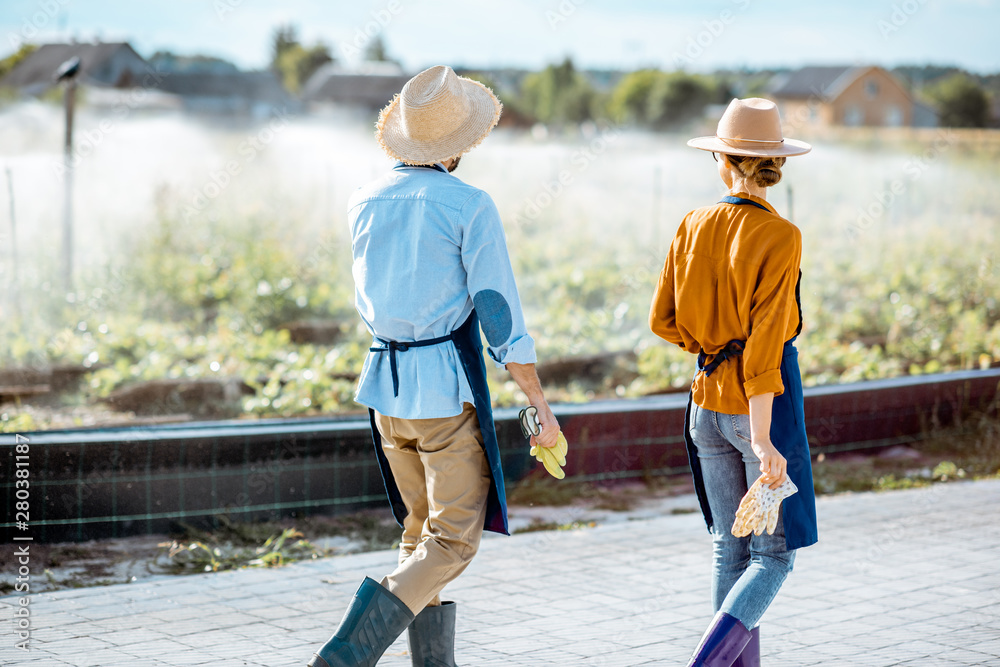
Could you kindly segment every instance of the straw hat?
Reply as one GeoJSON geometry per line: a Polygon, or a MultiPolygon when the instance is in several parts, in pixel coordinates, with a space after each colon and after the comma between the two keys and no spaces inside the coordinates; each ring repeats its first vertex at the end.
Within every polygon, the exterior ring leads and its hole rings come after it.
{"type": "Polygon", "coordinates": [[[811,150],[811,145],[801,141],[783,138],[778,109],[774,102],[760,98],[733,99],[730,103],[718,124],[716,135],[695,138],[688,141],[687,145],[703,150],[728,154],[755,157],[766,157],[791,156],[805,154],[811,150]]]}
{"type": "Polygon", "coordinates": [[[458,75],[448,66],[434,66],[414,76],[381,112],[376,127],[376,138],[383,149],[391,157],[408,164],[432,164],[460,156],[480,143],[498,122],[503,107],[491,90],[479,82],[458,75]]]}

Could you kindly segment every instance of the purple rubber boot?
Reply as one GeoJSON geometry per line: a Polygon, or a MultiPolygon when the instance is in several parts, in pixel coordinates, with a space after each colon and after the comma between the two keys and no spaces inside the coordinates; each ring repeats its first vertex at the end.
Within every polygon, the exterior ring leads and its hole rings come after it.
{"type": "Polygon", "coordinates": [[[732,667],[760,667],[760,626],[751,629],[751,638],[740,655],[732,665],[732,667]]]}
{"type": "Polygon", "coordinates": [[[717,613],[688,664],[688,667],[731,667],[740,656],[744,649],[751,639],[751,632],[736,618],[721,611],[717,613]]]}

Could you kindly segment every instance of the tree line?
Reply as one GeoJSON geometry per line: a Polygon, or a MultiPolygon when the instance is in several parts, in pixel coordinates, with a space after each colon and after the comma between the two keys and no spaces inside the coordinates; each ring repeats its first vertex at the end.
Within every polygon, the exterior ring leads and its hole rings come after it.
{"type": "MultiPolygon", "coordinates": [[[[539,71],[525,74],[512,89],[499,85],[489,74],[474,72],[464,73],[495,89],[521,122],[567,125],[590,121],[604,121],[663,130],[676,128],[701,117],[708,104],[726,104],[735,96],[766,95],[767,84],[776,72],[719,72],[704,74],[646,68],[616,75],[612,87],[597,85],[589,74],[576,68],[570,57],[539,71]]],[[[1000,121],[992,116],[992,99],[1000,99],[1000,75],[977,76],[956,68],[927,66],[896,68],[893,73],[908,83],[917,99],[937,111],[942,127],[989,127],[1000,121]]],[[[273,39],[271,65],[290,92],[297,93],[312,74],[322,66],[335,60],[330,47],[321,41],[309,47],[300,43],[294,25],[276,28],[273,39]]],[[[393,62],[380,36],[375,36],[366,46],[363,57],[367,61],[393,62]]]]}
{"type": "MultiPolygon", "coordinates": [[[[646,68],[635,71],[615,73],[596,83],[594,73],[579,70],[570,58],[536,72],[523,73],[514,85],[500,85],[487,73],[463,72],[496,90],[513,116],[524,124],[567,125],[590,121],[602,121],[656,129],[674,129],[700,117],[708,104],[724,104],[736,96],[766,95],[768,83],[776,71],[722,71],[704,74],[646,68]]],[[[952,67],[896,67],[892,72],[910,86],[916,99],[928,105],[938,113],[940,125],[950,127],[997,127],[1000,119],[993,116],[994,102],[1000,99],[1000,74],[977,75],[952,67]]],[[[331,46],[321,40],[308,46],[302,42],[294,25],[277,26],[272,35],[269,69],[273,70],[289,92],[297,96],[312,75],[323,66],[336,61],[331,46]]],[[[398,62],[391,58],[381,37],[376,35],[366,44],[362,57],[365,61],[398,62]]],[[[0,78],[37,47],[26,43],[19,50],[0,60],[0,78]]]]}

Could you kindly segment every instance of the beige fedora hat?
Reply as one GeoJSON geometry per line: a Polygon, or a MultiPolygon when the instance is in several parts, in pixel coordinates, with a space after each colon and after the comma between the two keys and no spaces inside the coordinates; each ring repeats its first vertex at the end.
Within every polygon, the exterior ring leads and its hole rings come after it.
{"type": "Polygon", "coordinates": [[[449,66],[434,66],[414,76],[381,112],[376,127],[376,138],[383,149],[390,157],[408,164],[434,164],[462,155],[482,142],[499,120],[503,106],[490,89],[479,82],[457,75],[449,66]]]}
{"type": "Polygon", "coordinates": [[[688,141],[687,145],[703,150],[741,156],[766,157],[791,156],[805,154],[811,150],[811,145],[801,141],[783,138],[779,113],[775,102],[762,98],[732,99],[719,122],[715,136],[698,137],[688,141]]]}

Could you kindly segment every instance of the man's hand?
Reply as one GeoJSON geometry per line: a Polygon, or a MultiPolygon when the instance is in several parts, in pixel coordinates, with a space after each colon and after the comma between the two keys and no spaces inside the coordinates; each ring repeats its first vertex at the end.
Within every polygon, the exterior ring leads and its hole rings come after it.
{"type": "Polygon", "coordinates": [[[530,441],[532,446],[538,444],[544,447],[553,447],[556,443],[560,427],[549,406],[543,394],[534,364],[525,364],[509,363],[505,366],[528,400],[528,403],[535,406],[538,411],[538,417],[542,430],[539,436],[532,436],[530,441]]]}
{"type": "Polygon", "coordinates": [[[532,402],[538,410],[538,417],[541,428],[541,433],[537,436],[531,436],[530,441],[531,446],[540,445],[540,446],[550,448],[556,445],[560,427],[547,402],[542,398],[539,404],[532,402]]]}
{"type": "Polygon", "coordinates": [[[543,395],[534,364],[524,364],[508,363],[506,367],[531,404],[537,409],[537,415],[541,431],[539,435],[530,436],[531,454],[545,465],[546,470],[557,479],[563,479],[565,475],[561,466],[565,465],[566,445],[565,437],[561,435],[560,426],[543,395]],[[538,448],[545,448],[544,452],[538,448]]]}

